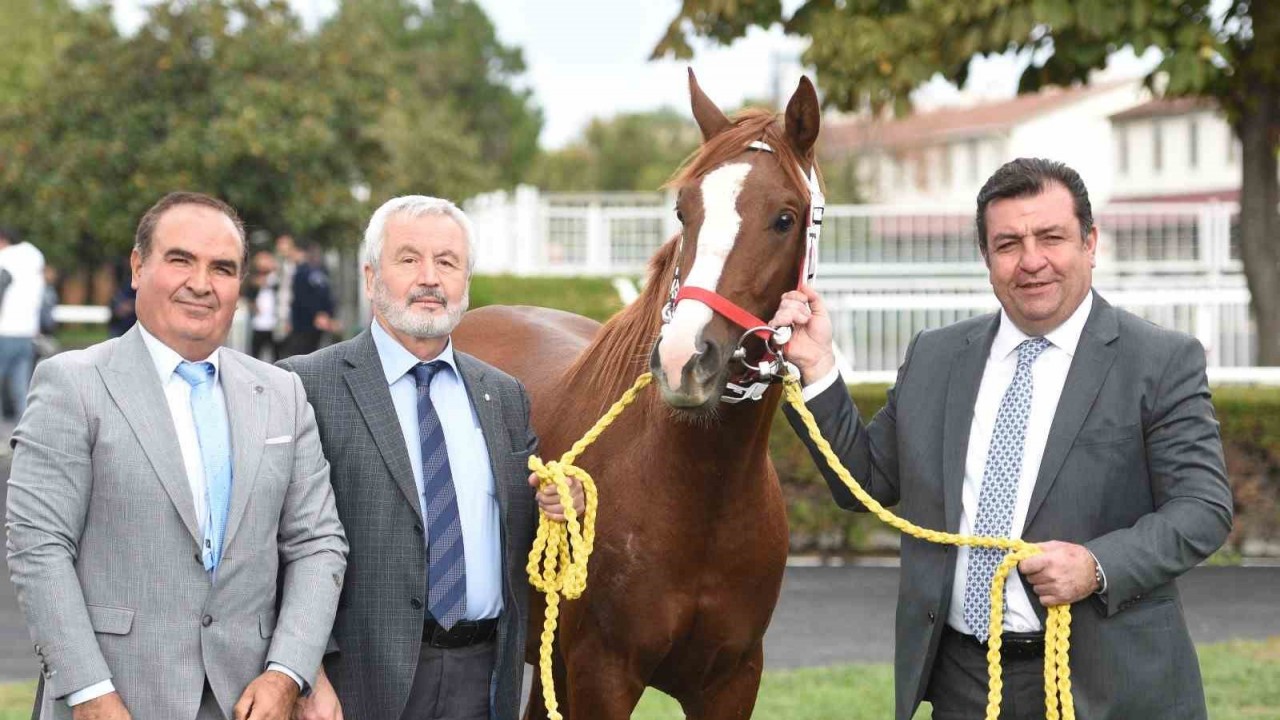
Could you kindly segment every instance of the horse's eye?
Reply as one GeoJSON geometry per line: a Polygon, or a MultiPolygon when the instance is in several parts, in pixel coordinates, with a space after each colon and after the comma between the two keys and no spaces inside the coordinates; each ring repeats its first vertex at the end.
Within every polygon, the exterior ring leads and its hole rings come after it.
{"type": "Polygon", "coordinates": [[[677,221],[684,225],[685,220],[684,216],[681,210],[677,207],[676,212],[677,221]]]}
{"type": "Polygon", "coordinates": [[[795,218],[793,214],[789,212],[784,212],[777,217],[773,224],[773,230],[779,233],[787,233],[795,226],[795,218]]]}

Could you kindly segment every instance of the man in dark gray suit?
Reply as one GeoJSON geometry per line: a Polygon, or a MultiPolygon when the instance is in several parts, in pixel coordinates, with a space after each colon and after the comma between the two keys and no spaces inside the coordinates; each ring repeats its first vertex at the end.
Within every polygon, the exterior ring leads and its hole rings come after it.
{"type": "Polygon", "coordinates": [[[299,693],[311,681],[326,644],[341,589],[346,550],[313,414],[296,376],[221,346],[229,330],[239,294],[245,255],[244,229],[232,208],[213,197],[173,192],[142,217],[131,259],[139,322],[123,336],[80,351],[60,354],[38,365],[27,410],[16,431],[7,512],[9,566],[43,672],[43,699],[37,699],[36,715],[47,720],[224,720],[286,720],[299,693]]]}
{"type": "MultiPolygon", "coordinates": [[[[1023,561],[1005,589],[1003,718],[1043,718],[1043,631],[1047,606],[1072,603],[1071,668],[1077,714],[1082,720],[1201,719],[1207,714],[1197,658],[1185,624],[1175,579],[1217,549],[1230,531],[1232,507],[1218,428],[1207,387],[1204,350],[1194,338],[1161,328],[1111,306],[1091,288],[1098,236],[1086,189],[1076,172],[1058,162],[1018,159],[1000,168],[981,189],[977,205],[978,242],[1002,311],[918,334],[910,346],[884,408],[864,426],[833,366],[830,317],[809,287],[786,295],[773,324],[795,326],[787,357],[801,369],[807,405],[848,469],[876,499],[920,526],[953,532],[1005,536],[1039,543],[1044,553],[1023,561]]],[[[986,704],[989,584],[1001,553],[937,545],[904,536],[896,632],[896,707],[898,720],[908,720],[923,699],[932,702],[934,720],[982,718],[986,704]]],[[[864,510],[817,453],[793,410],[787,416],[813,452],[839,506],[864,510]]]]}
{"type": "MultiPolygon", "coordinates": [[[[376,317],[369,330],[351,340],[280,364],[299,374],[315,408],[325,451],[333,466],[332,481],[351,547],[346,586],[339,606],[332,645],[314,696],[302,704],[303,718],[338,718],[353,720],[516,718],[519,710],[529,586],[524,570],[534,534],[535,495],[526,481],[528,459],[538,443],[529,423],[529,400],[518,380],[453,348],[449,336],[467,308],[469,280],[474,261],[471,224],[462,211],[446,200],[408,195],[385,203],[371,218],[362,249],[366,287],[376,317]]],[[[537,495],[548,515],[560,518],[558,498],[554,492],[537,495]]],[[[574,505],[584,505],[577,485],[574,505]]]]}

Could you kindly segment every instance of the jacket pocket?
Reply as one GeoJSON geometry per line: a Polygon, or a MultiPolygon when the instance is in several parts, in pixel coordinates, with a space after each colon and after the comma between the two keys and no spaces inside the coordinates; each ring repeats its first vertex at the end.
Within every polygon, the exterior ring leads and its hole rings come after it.
{"type": "Polygon", "coordinates": [[[264,613],[259,615],[260,636],[265,639],[273,636],[277,621],[277,616],[273,613],[264,613]]]}
{"type": "Polygon", "coordinates": [[[87,605],[86,606],[93,630],[98,633],[117,635],[127,635],[131,630],[135,614],[134,610],[109,606],[87,605]]]}
{"type": "Polygon", "coordinates": [[[1141,433],[1141,427],[1138,423],[1129,425],[1091,428],[1082,429],[1077,436],[1073,446],[1077,447],[1092,445],[1117,443],[1139,437],[1141,433]]]}

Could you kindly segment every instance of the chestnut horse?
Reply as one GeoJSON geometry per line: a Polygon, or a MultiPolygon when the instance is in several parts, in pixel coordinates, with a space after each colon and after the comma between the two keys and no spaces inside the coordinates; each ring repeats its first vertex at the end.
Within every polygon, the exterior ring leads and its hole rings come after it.
{"type": "MultiPolygon", "coordinates": [[[[663,311],[678,266],[685,286],[711,291],[759,318],[771,318],[784,292],[795,288],[802,270],[810,193],[803,173],[811,173],[820,112],[813,84],[803,78],[781,118],[756,109],[729,120],[702,92],[690,72],[691,108],[705,140],[673,181],[684,241],[669,240],[653,258],[643,296],[604,325],[564,312],[532,307],[485,307],[469,313],[452,337],[459,347],[516,376],[528,387],[543,459],[555,459],[565,452],[645,370],[652,370],[659,393],[645,391],[576,462],[594,477],[599,491],[597,534],[586,591],[579,600],[562,603],[556,657],[557,696],[566,718],[597,720],[628,719],[647,685],[677,698],[689,718],[750,718],[763,667],[763,638],[779,595],[788,547],[786,510],[766,442],[780,393],[776,385],[758,402],[721,403],[722,394],[744,365],[731,357],[745,331],[695,298],[678,301],[664,326],[663,311]]],[[[543,603],[537,594],[530,610],[529,661],[536,664],[543,603]]],[[[546,717],[536,678],[528,716],[546,717]]]]}

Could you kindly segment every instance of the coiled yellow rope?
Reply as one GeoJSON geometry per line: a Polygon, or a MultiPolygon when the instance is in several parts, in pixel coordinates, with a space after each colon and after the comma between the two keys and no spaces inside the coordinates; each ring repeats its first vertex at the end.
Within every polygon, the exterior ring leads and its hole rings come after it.
{"type": "MultiPolygon", "coordinates": [[[[527,567],[531,585],[546,595],[546,609],[540,646],[540,675],[546,707],[551,720],[563,720],[556,701],[551,661],[560,595],[574,600],[586,589],[587,563],[594,543],[597,490],[588,473],[572,464],[653,379],[650,373],[643,373],[583,438],[558,460],[544,465],[538,457],[530,457],[529,468],[537,474],[543,487],[554,484],[563,498],[571,497],[567,477],[577,477],[584,486],[586,505],[581,525],[572,502],[564,502],[565,522],[555,522],[542,515],[527,567]]],[[[842,465],[805,406],[799,380],[794,375],[785,379],[784,394],[803,422],[826,461],[858,500],[882,521],[908,535],[934,543],[1004,549],[1007,553],[993,579],[987,660],[989,665],[987,720],[999,719],[1003,685],[1000,658],[1004,603],[1004,587],[1009,572],[1022,560],[1039,553],[1039,548],[1025,541],[1002,538],[960,535],[921,528],[891,513],[869,495],[842,465]]],[[[1046,720],[1075,720],[1069,665],[1070,605],[1049,607],[1046,626],[1045,657],[1046,720]]]]}
{"type": "Polygon", "coordinates": [[[550,520],[542,514],[526,568],[532,585],[546,596],[543,630],[540,637],[539,668],[544,701],[551,720],[562,720],[555,695],[554,678],[552,672],[552,652],[559,611],[558,607],[561,594],[567,599],[577,599],[586,588],[588,561],[594,545],[596,511],[598,503],[597,489],[590,475],[572,464],[599,436],[653,379],[650,373],[644,373],[635,382],[597,423],[557,461],[544,464],[538,456],[530,456],[529,467],[539,478],[541,487],[555,485],[562,500],[565,518],[563,522],[550,520]],[[570,476],[578,478],[584,488],[585,506],[581,524],[573,505],[568,480],[570,476]]]}

